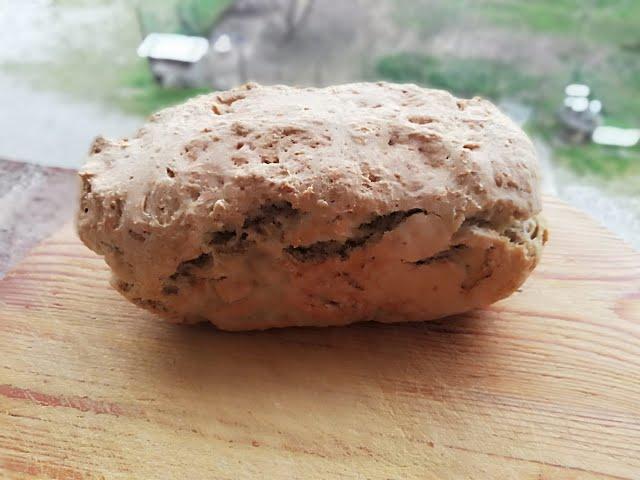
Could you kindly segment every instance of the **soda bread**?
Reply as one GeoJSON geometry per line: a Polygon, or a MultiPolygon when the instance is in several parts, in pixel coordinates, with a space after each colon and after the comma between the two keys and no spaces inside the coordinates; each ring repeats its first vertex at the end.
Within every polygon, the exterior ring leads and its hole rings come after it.
{"type": "Polygon", "coordinates": [[[106,259],[113,272],[112,285],[127,299],[166,318],[180,322],[208,321],[227,331],[300,325],[327,326],[366,320],[385,322],[428,320],[462,312],[503,299],[520,286],[538,262],[548,233],[539,215],[541,209],[535,151],[527,136],[491,103],[479,98],[462,101],[443,91],[385,83],[360,83],[316,89],[248,84],[233,90],[201,96],[155,114],[132,138],[113,141],[98,137],[81,172],[82,188],[77,227],[82,242],[106,259]]]}

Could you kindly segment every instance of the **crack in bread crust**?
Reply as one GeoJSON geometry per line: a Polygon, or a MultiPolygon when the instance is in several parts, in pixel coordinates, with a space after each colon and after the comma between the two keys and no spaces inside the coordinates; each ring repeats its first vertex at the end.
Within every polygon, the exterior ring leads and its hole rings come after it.
{"type": "Polygon", "coordinates": [[[429,257],[424,258],[413,262],[407,262],[417,266],[429,265],[435,262],[449,260],[455,253],[467,248],[469,248],[463,244],[456,244],[429,257]]]}
{"type": "Polygon", "coordinates": [[[289,245],[283,249],[284,252],[300,262],[316,262],[321,261],[331,256],[339,256],[342,260],[346,260],[349,256],[352,250],[361,247],[370,242],[376,241],[385,233],[394,229],[410,216],[420,213],[427,214],[424,210],[417,208],[404,211],[397,211],[384,215],[377,216],[372,220],[362,224],[357,227],[357,234],[353,237],[341,242],[336,240],[320,241],[306,245],[298,246],[289,245]]]}
{"type": "MultiPolygon", "coordinates": [[[[366,244],[378,241],[384,233],[394,230],[407,218],[417,213],[427,214],[423,209],[412,209],[404,212],[394,212],[390,214],[378,217],[370,222],[359,226],[358,230],[365,233],[357,235],[344,241],[330,240],[321,241],[301,246],[287,246],[282,250],[299,262],[321,262],[330,257],[338,257],[342,260],[346,260],[354,249],[362,247],[366,244]]],[[[497,234],[515,245],[530,245],[542,231],[546,232],[539,222],[539,218],[531,218],[523,221],[514,220],[506,226],[499,227],[486,220],[478,218],[471,218],[464,221],[457,233],[469,228],[477,228],[497,234]]],[[[410,263],[417,265],[426,265],[438,261],[446,260],[459,251],[468,247],[463,244],[455,244],[431,256],[410,263]]]]}

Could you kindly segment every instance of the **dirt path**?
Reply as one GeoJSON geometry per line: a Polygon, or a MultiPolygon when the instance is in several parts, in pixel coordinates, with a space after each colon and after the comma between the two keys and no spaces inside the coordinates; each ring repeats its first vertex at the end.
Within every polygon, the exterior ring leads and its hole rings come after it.
{"type": "Polygon", "coordinates": [[[554,164],[551,160],[551,148],[545,143],[537,139],[535,143],[543,174],[542,185],[544,193],[554,195],[564,200],[570,204],[589,214],[603,225],[616,233],[628,243],[640,250],[640,198],[636,198],[622,195],[616,195],[609,191],[605,191],[602,186],[588,183],[571,172],[554,164]]]}
{"type": "Polygon", "coordinates": [[[2,110],[0,117],[0,158],[19,160],[50,166],[73,168],[80,166],[93,138],[99,134],[116,137],[127,135],[134,131],[141,122],[140,118],[109,110],[102,105],[79,101],[58,93],[38,91],[24,85],[18,79],[0,74],[0,103],[2,110]]]}

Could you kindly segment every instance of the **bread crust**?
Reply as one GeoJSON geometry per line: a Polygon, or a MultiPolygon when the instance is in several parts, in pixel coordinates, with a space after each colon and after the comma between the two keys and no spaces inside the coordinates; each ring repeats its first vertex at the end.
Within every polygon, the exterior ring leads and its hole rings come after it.
{"type": "Polygon", "coordinates": [[[113,141],[98,137],[80,174],[82,189],[77,225],[81,241],[105,258],[113,272],[112,285],[130,301],[177,322],[209,321],[221,329],[238,330],[303,325],[341,325],[364,320],[389,322],[433,319],[487,305],[516,291],[538,262],[547,231],[539,215],[541,208],[535,150],[525,134],[490,103],[480,98],[460,100],[443,91],[384,83],[359,83],[316,89],[250,84],[228,91],[201,96],[153,115],[132,138],[113,141]]]}

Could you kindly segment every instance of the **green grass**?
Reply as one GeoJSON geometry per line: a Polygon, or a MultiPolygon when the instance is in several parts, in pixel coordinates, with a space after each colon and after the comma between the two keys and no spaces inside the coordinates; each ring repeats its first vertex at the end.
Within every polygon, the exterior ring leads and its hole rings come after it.
{"type": "Polygon", "coordinates": [[[154,80],[145,61],[136,64],[122,74],[121,81],[123,87],[114,92],[113,101],[119,105],[121,109],[133,113],[147,115],[162,108],[180,103],[194,96],[212,91],[208,88],[166,88],[159,86],[154,80]]]}
{"type": "Polygon", "coordinates": [[[494,99],[518,94],[522,96],[538,85],[539,79],[507,64],[496,62],[473,59],[438,58],[437,57],[406,53],[384,57],[376,63],[376,73],[379,77],[396,82],[404,83],[411,82],[436,88],[445,89],[465,98],[477,95],[494,99]]]}
{"type": "Polygon", "coordinates": [[[565,145],[555,148],[555,160],[559,163],[568,167],[575,172],[581,175],[596,176],[603,179],[608,180],[624,177],[632,178],[640,176],[640,156],[637,151],[628,149],[604,146],[593,144],[587,144],[578,146],[565,145]]]}
{"type": "Polygon", "coordinates": [[[640,3],[636,0],[539,0],[533,1],[511,0],[487,0],[472,4],[475,11],[480,15],[485,16],[497,24],[517,30],[525,28],[538,32],[548,33],[602,43],[632,47],[640,42],[640,27],[637,19],[640,18],[640,3]]]}
{"type": "Polygon", "coordinates": [[[640,2],[635,0],[466,0],[391,0],[395,7],[394,17],[399,23],[423,33],[437,31],[441,26],[466,22],[474,24],[496,25],[515,32],[527,31],[574,39],[582,42],[603,44],[625,48],[635,51],[640,50],[640,2]]]}

